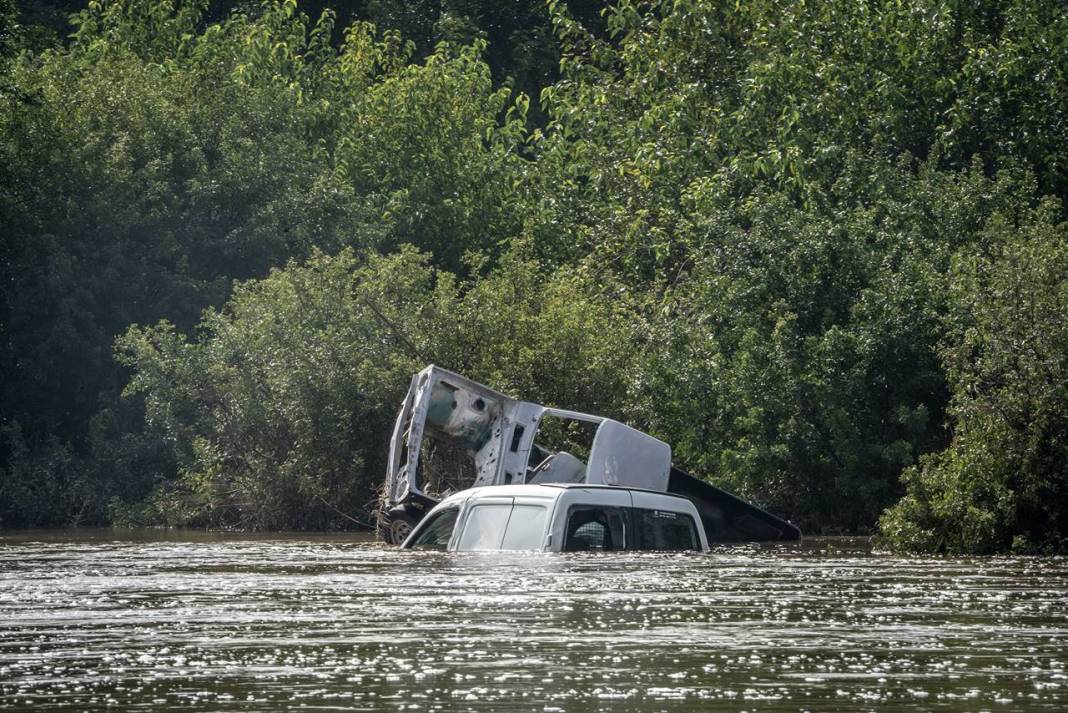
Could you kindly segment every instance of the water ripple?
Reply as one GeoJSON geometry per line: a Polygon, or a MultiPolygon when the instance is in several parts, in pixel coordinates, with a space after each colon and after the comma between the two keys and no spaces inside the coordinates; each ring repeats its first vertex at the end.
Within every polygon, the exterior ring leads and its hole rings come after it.
{"type": "Polygon", "coordinates": [[[8,534],[0,537],[0,709],[260,710],[291,706],[315,710],[544,711],[649,710],[1057,710],[1067,710],[1068,560],[1061,558],[907,558],[869,552],[864,542],[820,539],[797,547],[731,547],[704,554],[611,553],[556,555],[406,553],[349,536],[120,536],[110,532],[8,534]]]}

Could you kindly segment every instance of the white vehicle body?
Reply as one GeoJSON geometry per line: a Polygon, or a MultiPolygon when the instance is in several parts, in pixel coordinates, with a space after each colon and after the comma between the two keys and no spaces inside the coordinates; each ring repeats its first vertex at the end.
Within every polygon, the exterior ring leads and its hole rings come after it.
{"type": "Polygon", "coordinates": [[[430,511],[403,543],[403,548],[457,551],[489,551],[514,550],[547,552],[603,550],[706,551],[708,544],[698,511],[689,499],[668,494],[624,487],[575,484],[536,484],[471,488],[449,496],[430,511]]]}

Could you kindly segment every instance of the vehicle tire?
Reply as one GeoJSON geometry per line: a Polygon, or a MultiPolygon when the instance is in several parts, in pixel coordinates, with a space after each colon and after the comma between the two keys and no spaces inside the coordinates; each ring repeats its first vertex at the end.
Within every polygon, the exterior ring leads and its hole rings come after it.
{"type": "Polygon", "coordinates": [[[398,508],[390,511],[380,527],[384,538],[388,543],[396,545],[402,544],[419,520],[406,510],[398,508]]]}

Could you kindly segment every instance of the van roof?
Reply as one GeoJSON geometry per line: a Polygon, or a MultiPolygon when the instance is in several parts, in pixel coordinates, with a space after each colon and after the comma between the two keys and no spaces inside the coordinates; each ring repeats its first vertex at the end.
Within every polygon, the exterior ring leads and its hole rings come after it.
{"type": "Polygon", "coordinates": [[[505,497],[523,496],[546,497],[557,498],[560,493],[554,491],[569,490],[573,489],[580,490],[628,491],[648,493],[676,498],[689,501],[689,499],[673,493],[633,487],[598,484],[574,483],[540,483],[534,484],[499,485],[481,486],[453,493],[441,502],[451,501],[459,496],[468,497],[483,495],[505,497]]]}

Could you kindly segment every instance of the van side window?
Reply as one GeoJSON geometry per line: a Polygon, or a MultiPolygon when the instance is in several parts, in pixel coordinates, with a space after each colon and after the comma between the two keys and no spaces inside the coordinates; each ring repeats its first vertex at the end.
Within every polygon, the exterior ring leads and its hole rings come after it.
{"type": "Polygon", "coordinates": [[[433,517],[424,527],[411,546],[414,549],[428,549],[445,550],[452,534],[459,510],[458,508],[451,508],[437,512],[433,517]]]}
{"type": "Polygon", "coordinates": [[[626,546],[623,513],[619,508],[587,505],[576,505],[569,509],[564,541],[562,551],[605,550],[622,550],[626,546]]]}
{"type": "Polygon", "coordinates": [[[672,551],[700,549],[699,540],[693,518],[689,514],[670,511],[639,508],[632,508],[631,513],[635,531],[635,537],[631,549],[672,551]]]}

